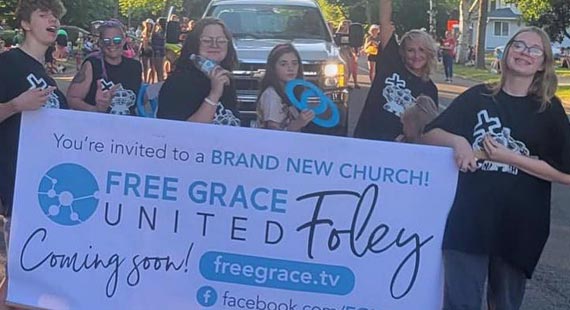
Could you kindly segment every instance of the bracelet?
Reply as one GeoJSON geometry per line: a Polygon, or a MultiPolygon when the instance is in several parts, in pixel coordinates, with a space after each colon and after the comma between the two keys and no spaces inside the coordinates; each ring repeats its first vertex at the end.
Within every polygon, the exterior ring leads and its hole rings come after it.
{"type": "Polygon", "coordinates": [[[210,105],[216,107],[218,106],[218,103],[213,102],[212,100],[207,97],[205,97],[204,102],[205,102],[210,105]]]}

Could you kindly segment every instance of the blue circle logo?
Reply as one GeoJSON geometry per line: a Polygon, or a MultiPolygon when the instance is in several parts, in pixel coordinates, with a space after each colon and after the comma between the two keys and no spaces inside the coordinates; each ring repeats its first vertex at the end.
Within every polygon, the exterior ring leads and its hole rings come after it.
{"type": "Polygon", "coordinates": [[[45,215],[54,222],[62,225],[71,226],[83,223],[93,215],[98,205],[99,200],[98,196],[99,188],[97,181],[91,172],[78,164],[66,163],[52,167],[41,179],[38,190],[38,197],[39,203],[45,215]]]}
{"type": "Polygon", "coordinates": [[[216,302],[218,297],[217,294],[216,290],[214,289],[210,286],[204,286],[200,288],[199,288],[196,296],[197,300],[200,305],[205,307],[209,307],[213,306],[216,302]]]}
{"type": "Polygon", "coordinates": [[[340,113],[337,107],[331,99],[320,89],[312,83],[301,79],[296,79],[288,82],[285,86],[285,93],[292,104],[300,110],[310,109],[313,110],[316,115],[312,122],[322,127],[329,128],[333,127],[339,124],[340,120],[340,113]],[[309,104],[309,99],[316,96],[321,104],[314,106],[309,104]],[[294,90],[298,87],[303,87],[303,91],[299,99],[297,97],[294,90]],[[327,119],[323,118],[320,116],[330,109],[330,117],[327,119]]]}

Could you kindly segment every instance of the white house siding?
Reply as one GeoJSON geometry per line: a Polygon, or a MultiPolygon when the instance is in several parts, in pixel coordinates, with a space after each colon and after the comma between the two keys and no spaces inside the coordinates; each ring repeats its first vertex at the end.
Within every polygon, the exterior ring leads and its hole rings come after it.
{"type": "Polygon", "coordinates": [[[523,28],[525,24],[517,21],[509,20],[490,20],[487,25],[486,34],[486,49],[489,50],[493,49],[499,46],[503,46],[507,43],[511,36],[515,34],[522,26],[523,28]],[[495,22],[500,22],[508,24],[508,35],[504,36],[502,35],[499,36],[495,35],[495,22]]]}
{"type": "MultiPolygon", "coordinates": [[[[504,46],[513,34],[517,32],[521,27],[525,27],[523,22],[520,26],[518,22],[510,20],[492,20],[488,22],[486,30],[485,49],[488,50],[492,50],[499,46],[504,46]],[[501,22],[508,23],[508,36],[495,36],[495,22],[501,22]]],[[[476,47],[478,28],[477,30],[476,24],[473,24],[473,30],[472,45],[476,47]]]]}

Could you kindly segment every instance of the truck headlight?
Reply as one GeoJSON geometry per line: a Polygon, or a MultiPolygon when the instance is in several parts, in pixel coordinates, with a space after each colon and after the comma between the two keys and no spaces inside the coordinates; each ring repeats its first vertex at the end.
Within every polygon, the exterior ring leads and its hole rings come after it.
{"type": "Polygon", "coordinates": [[[339,65],[341,64],[327,64],[326,66],[325,64],[324,73],[326,78],[330,78],[335,77],[338,75],[339,71],[339,65]]]}
{"type": "Polygon", "coordinates": [[[345,80],[344,76],[345,70],[344,64],[340,63],[330,63],[325,65],[323,72],[325,77],[324,82],[325,87],[332,88],[339,88],[345,86],[345,80]]]}

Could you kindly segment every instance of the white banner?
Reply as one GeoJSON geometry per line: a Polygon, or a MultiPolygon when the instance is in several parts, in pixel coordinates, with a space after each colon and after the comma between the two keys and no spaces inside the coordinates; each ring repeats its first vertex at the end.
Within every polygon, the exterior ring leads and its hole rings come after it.
{"type": "Polygon", "coordinates": [[[51,309],[166,309],[351,310],[440,309],[442,294],[441,243],[446,217],[454,197],[457,172],[450,149],[244,128],[238,128],[60,110],[44,110],[23,114],[9,255],[9,275],[8,300],[13,303],[51,309]]]}

